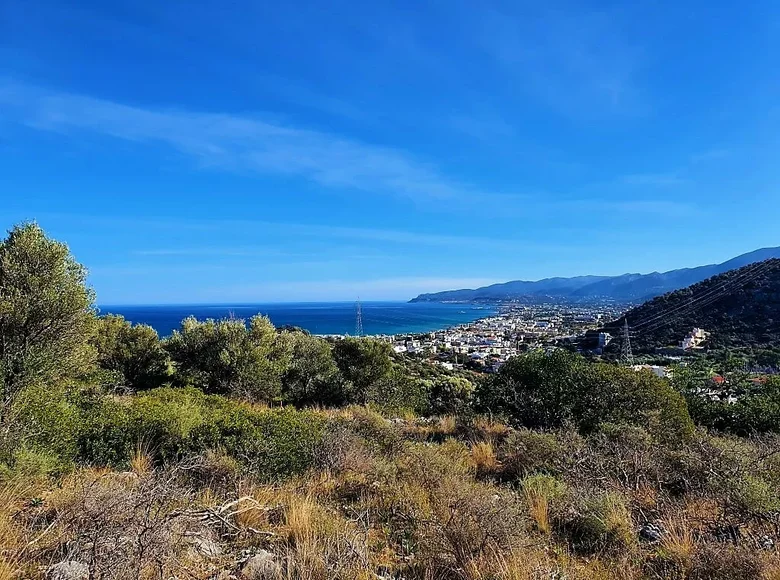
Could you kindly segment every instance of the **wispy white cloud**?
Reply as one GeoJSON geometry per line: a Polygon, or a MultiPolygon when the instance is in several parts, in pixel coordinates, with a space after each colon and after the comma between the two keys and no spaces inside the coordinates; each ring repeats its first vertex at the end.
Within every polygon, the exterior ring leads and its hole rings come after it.
{"type": "Polygon", "coordinates": [[[432,165],[417,160],[405,151],[366,143],[338,135],[296,127],[258,117],[137,107],[81,95],[48,92],[35,87],[7,83],[0,86],[0,116],[18,121],[40,130],[63,132],[88,132],[130,141],[162,143],[194,157],[204,165],[263,174],[297,176],[330,188],[342,188],[419,198],[443,199],[474,195],[479,193],[470,186],[448,178],[432,165]]]}
{"type": "MultiPolygon", "coordinates": [[[[519,248],[556,251],[566,249],[562,246],[539,240],[531,236],[508,236],[494,237],[469,234],[440,234],[401,229],[373,228],[259,220],[192,219],[170,218],[103,216],[88,214],[58,214],[38,215],[44,226],[48,223],[66,222],[71,225],[83,224],[94,230],[100,228],[111,230],[126,228],[134,231],[163,232],[192,230],[204,232],[228,232],[232,234],[250,234],[255,241],[268,236],[277,242],[281,239],[289,239],[317,241],[352,240],[356,246],[363,242],[374,242],[396,246],[420,246],[459,249],[468,248],[489,250],[519,248]]],[[[178,253],[195,253],[199,249],[195,247],[165,247],[161,248],[147,248],[139,250],[147,255],[174,255],[178,253]]],[[[262,248],[234,247],[232,251],[237,252],[266,251],[262,248]]],[[[206,252],[219,252],[219,247],[205,247],[206,252]]]]}

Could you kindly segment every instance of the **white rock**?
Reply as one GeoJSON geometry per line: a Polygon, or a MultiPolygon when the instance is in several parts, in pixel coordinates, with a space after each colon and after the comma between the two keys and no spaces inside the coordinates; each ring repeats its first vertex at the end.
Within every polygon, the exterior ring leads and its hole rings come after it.
{"type": "Polygon", "coordinates": [[[46,580],[88,580],[89,576],[89,567],[84,563],[76,561],[64,561],[53,565],[48,568],[45,574],[46,580]]]}
{"type": "Polygon", "coordinates": [[[240,578],[243,580],[276,580],[282,578],[282,571],[280,565],[274,560],[274,555],[265,550],[260,550],[244,562],[240,571],[240,578]]]}

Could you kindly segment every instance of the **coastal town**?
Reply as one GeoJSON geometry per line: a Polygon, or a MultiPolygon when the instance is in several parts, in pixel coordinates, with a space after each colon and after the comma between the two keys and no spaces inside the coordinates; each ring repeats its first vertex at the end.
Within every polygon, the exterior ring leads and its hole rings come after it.
{"type": "Polygon", "coordinates": [[[588,347],[597,350],[607,345],[613,339],[610,335],[596,331],[605,323],[619,317],[625,309],[625,305],[606,302],[583,305],[568,305],[557,303],[519,304],[503,304],[496,314],[468,323],[429,333],[387,336],[379,338],[390,341],[395,352],[401,354],[425,356],[450,369],[456,366],[464,366],[487,371],[496,370],[511,357],[533,349],[560,346],[587,341],[588,347]]]}

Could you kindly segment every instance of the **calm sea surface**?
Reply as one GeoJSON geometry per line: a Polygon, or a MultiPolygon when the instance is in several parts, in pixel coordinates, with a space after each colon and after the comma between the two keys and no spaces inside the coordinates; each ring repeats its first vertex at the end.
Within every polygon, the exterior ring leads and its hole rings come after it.
{"type": "MultiPolygon", "coordinates": [[[[100,314],[119,314],[134,323],[144,323],[154,327],[161,336],[168,336],[187,316],[192,315],[199,319],[229,317],[248,318],[256,314],[267,315],[276,326],[291,325],[301,327],[315,334],[356,334],[356,304],[351,303],[284,303],[217,305],[168,305],[120,306],[106,305],[100,306],[100,314]]],[[[491,307],[461,304],[414,303],[396,302],[364,302],[362,306],[363,329],[365,334],[395,334],[427,332],[453,326],[489,316],[495,312],[491,307]]]]}

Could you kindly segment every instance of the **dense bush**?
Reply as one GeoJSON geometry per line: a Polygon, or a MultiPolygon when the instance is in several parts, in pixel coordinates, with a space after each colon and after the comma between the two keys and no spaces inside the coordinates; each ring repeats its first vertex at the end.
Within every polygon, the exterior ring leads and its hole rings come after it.
{"type": "Polygon", "coordinates": [[[291,355],[289,364],[282,374],[282,393],[285,401],[298,406],[302,406],[315,404],[328,406],[343,405],[347,399],[346,384],[333,358],[331,343],[302,331],[285,331],[282,336],[288,342],[291,355]]]}
{"type": "Polygon", "coordinates": [[[714,368],[703,359],[692,364],[675,368],[672,380],[673,387],[684,396],[691,416],[695,423],[711,429],[745,435],[753,433],[780,433],[780,377],[774,376],[763,377],[760,381],[751,381],[750,375],[742,370],[727,371],[720,367],[720,373],[724,380],[723,384],[716,384],[713,380],[714,368]]]}
{"type": "Polygon", "coordinates": [[[137,449],[145,450],[159,461],[173,462],[216,449],[238,460],[244,470],[262,479],[284,478],[302,472],[310,466],[323,428],[323,420],[315,413],[290,409],[258,409],[243,403],[231,401],[220,396],[206,395],[196,389],[160,388],[130,398],[120,399],[87,395],[79,403],[81,415],[77,439],[76,460],[99,465],[124,466],[137,449]]]}
{"type": "Polygon", "coordinates": [[[435,415],[460,414],[467,413],[472,407],[475,389],[475,385],[467,379],[462,377],[445,375],[437,377],[429,381],[430,385],[429,390],[430,412],[435,415]]]}
{"type": "Polygon", "coordinates": [[[199,321],[192,317],[185,319],[180,328],[166,341],[165,346],[176,366],[176,376],[180,383],[197,387],[208,393],[233,395],[254,401],[270,401],[278,398],[281,392],[281,378],[288,365],[290,353],[286,341],[282,340],[268,318],[259,315],[252,318],[248,324],[243,320],[233,319],[199,321]]]}
{"type": "Polygon", "coordinates": [[[362,404],[367,402],[368,390],[371,386],[389,375],[393,367],[391,357],[392,351],[388,343],[374,339],[348,337],[336,341],[333,348],[333,355],[336,363],[344,378],[351,385],[350,402],[362,404]]]}
{"type": "Polygon", "coordinates": [[[169,357],[164,349],[156,331],[148,325],[133,325],[120,316],[110,315],[98,319],[92,343],[96,347],[98,363],[102,369],[113,371],[121,382],[118,386],[126,387],[132,390],[144,390],[158,387],[170,379],[171,372],[169,357]]]}
{"type": "Polygon", "coordinates": [[[594,431],[600,423],[629,423],[650,427],[662,434],[677,438],[690,435],[693,427],[683,399],[667,382],[652,375],[605,364],[591,364],[580,356],[559,350],[551,353],[535,353],[511,359],[494,375],[482,382],[477,393],[478,406],[480,411],[504,416],[515,425],[530,427],[555,428],[571,422],[584,432],[594,431]]]}

